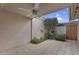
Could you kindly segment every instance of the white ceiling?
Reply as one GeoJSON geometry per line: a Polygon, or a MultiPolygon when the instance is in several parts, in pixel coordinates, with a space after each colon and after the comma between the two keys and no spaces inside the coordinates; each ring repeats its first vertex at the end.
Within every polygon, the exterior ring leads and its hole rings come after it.
{"type": "Polygon", "coordinates": [[[2,8],[8,11],[22,15],[28,17],[32,16],[32,14],[33,4],[31,3],[11,3],[9,4],[1,4],[1,8],[2,8]]]}
{"type": "Polygon", "coordinates": [[[40,3],[38,15],[44,14],[56,11],[57,10],[67,7],[68,7],[68,8],[72,6],[71,2],[70,4],[68,3],[42,3],[41,5],[40,3]]]}
{"type": "Polygon", "coordinates": [[[35,8],[33,4],[34,3],[3,3],[5,4],[0,4],[1,8],[5,9],[5,10],[15,13],[28,17],[32,17],[33,16],[32,11],[33,9],[38,10],[37,16],[38,15],[40,15],[53,11],[66,7],[72,6],[72,4],[68,4],[68,3],[66,4],[62,3],[64,4],[60,3],[39,3],[41,4],[36,3],[35,6],[35,8]]]}

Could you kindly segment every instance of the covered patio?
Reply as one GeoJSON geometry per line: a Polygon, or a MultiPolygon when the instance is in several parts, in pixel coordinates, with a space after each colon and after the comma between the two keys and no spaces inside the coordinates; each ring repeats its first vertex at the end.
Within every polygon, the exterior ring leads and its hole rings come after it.
{"type": "MultiPolygon", "coordinates": [[[[41,37],[44,37],[44,33],[40,33],[42,32],[44,32],[39,30],[44,29],[43,26],[43,25],[39,17],[41,17],[43,15],[60,10],[66,7],[69,8],[69,18],[70,22],[72,20],[76,20],[74,19],[78,18],[79,14],[79,7],[78,6],[79,4],[67,3],[54,3],[56,4],[50,3],[32,3],[26,4],[28,3],[21,3],[23,4],[19,3],[20,4],[16,3],[12,4],[5,3],[1,3],[0,6],[0,54],[8,55],[8,54],[12,55],[11,54],[17,55],[15,54],[20,55],[67,55],[65,54],[74,55],[79,54],[79,29],[78,31],[79,27],[79,23],[76,21],[78,23],[76,23],[72,25],[67,25],[66,30],[67,28],[66,34],[67,32],[66,42],[59,41],[55,40],[46,40],[38,44],[33,44],[29,42],[35,37],[39,39],[39,38],[42,39],[41,37]],[[77,12],[78,14],[76,14],[77,12]]],[[[61,28],[61,32],[63,32],[62,30],[61,28]]]]}

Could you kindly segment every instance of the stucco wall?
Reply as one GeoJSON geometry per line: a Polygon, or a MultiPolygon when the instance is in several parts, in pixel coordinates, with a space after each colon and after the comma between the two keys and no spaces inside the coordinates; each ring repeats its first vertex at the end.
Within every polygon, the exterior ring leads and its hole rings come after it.
{"type": "Polygon", "coordinates": [[[66,34],[66,27],[64,26],[59,26],[55,28],[57,29],[56,30],[57,34],[66,34]]]}
{"type": "Polygon", "coordinates": [[[28,19],[22,16],[15,14],[14,14],[10,12],[8,12],[4,10],[0,10],[0,51],[3,50],[17,46],[24,44],[30,41],[31,39],[31,20],[28,19]]]}
{"type": "MultiPolygon", "coordinates": [[[[37,38],[44,37],[44,32],[43,34],[40,30],[42,29],[43,31],[44,29],[43,19],[42,19],[38,17],[33,19],[32,20],[32,38],[36,37],[37,38]]],[[[64,26],[57,26],[55,29],[58,35],[59,34],[66,34],[66,27],[64,26]]]]}
{"type": "Polygon", "coordinates": [[[43,37],[44,35],[45,34],[40,31],[43,30],[44,30],[43,19],[42,19],[38,17],[33,19],[32,20],[32,38],[36,37],[37,38],[43,37]]]}
{"type": "Polygon", "coordinates": [[[77,29],[77,39],[79,42],[79,24],[78,22],[77,29]]]}

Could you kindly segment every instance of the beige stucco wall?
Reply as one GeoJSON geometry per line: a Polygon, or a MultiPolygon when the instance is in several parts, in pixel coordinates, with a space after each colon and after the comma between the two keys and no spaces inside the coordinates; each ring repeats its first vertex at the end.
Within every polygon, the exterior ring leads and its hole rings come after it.
{"type": "Polygon", "coordinates": [[[43,19],[39,17],[32,19],[32,38],[36,37],[37,38],[44,37],[44,31],[42,34],[41,30],[45,30],[44,29],[43,19]]]}
{"type": "Polygon", "coordinates": [[[77,39],[79,42],[79,24],[78,22],[77,29],[77,39]]]}
{"type": "Polygon", "coordinates": [[[25,17],[21,16],[20,15],[9,12],[8,12],[4,10],[0,10],[0,51],[10,48],[24,44],[30,41],[31,39],[31,20],[25,17]]]}

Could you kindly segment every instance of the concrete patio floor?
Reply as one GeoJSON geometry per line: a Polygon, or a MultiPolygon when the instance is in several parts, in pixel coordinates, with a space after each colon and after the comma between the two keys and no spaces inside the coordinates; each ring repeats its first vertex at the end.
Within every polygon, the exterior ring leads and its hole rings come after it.
{"type": "Polygon", "coordinates": [[[46,41],[45,41],[39,44],[33,44],[29,43],[19,46],[11,48],[2,52],[0,52],[1,55],[75,55],[79,54],[79,42],[77,41],[70,41],[64,42],[53,40],[48,40],[46,41]]]}

